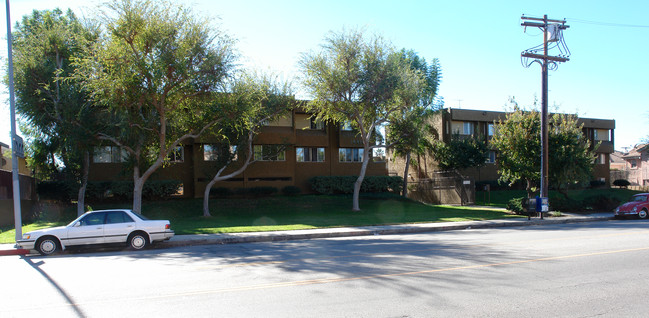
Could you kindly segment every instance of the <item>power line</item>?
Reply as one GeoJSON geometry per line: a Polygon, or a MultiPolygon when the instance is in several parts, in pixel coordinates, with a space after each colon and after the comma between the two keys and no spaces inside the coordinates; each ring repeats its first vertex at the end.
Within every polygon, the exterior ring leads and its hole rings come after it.
{"type": "Polygon", "coordinates": [[[572,22],[587,24],[590,24],[603,26],[618,27],[639,28],[649,28],[649,25],[641,25],[625,24],[606,22],[595,21],[579,19],[571,18],[566,18],[566,20],[570,20],[572,22]]]}

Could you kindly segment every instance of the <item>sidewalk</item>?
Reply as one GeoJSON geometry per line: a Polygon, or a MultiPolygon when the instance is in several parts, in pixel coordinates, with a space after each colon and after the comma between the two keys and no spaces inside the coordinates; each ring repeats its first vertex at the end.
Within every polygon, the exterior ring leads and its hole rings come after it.
{"type": "MultiPolygon", "coordinates": [[[[559,224],[610,220],[613,216],[612,212],[608,213],[595,213],[586,215],[570,213],[563,213],[563,217],[546,217],[542,220],[537,217],[528,221],[526,218],[479,221],[449,222],[392,225],[378,226],[333,228],[306,230],[255,232],[219,234],[176,235],[171,240],[155,245],[160,248],[199,245],[224,244],[279,241],[358,236],[416,233],[471,229],[476,229],[540,225],[559,224]]],[[[26,250],[14,248],[14,244],[0,244],[0,256],[7,255],[24,255],[30,252],[26,250]]]]}

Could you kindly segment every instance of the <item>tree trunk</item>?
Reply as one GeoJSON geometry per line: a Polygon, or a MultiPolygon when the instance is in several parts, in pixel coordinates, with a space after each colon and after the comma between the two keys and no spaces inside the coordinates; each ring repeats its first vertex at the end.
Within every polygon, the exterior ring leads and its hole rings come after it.
{"type": "Polygon", "coordinates": [[[143,187],[145,180],[144,178],[139,176],[139,169],[138,167],[134,167],[134,178],[133,201],[133,205],[132,210],[137,213],[141,213],[142,201],[142,197],[143,187]]]}
{"type": "Polygon", "coordinates": [[[211,215],[209,211],[209,198],[211,189],[216,182],[217,182],[216,178],[215,178],[209,182],[206,186],[204,193],[203,204],[203,216],[206,217],[211,217],[211,215]]]}
{"type": "Polygon", "coordinates": [[[353,203],[353,211],[360,211],[359,199],[361,186],[366,172],[369,161],[369,151],[371,151],[370,147],[365,147],[363,152],[363,160],[361,170],[359,176],[354,184],[353,203]]]}
{"type": "Polygon", "coordinates": [[[82,171],[81,181],[81,185],[78,192],[77,209],[77,215],[79,216],[85,213],[85,193],[87,188],[89,169],[89,151],[85,151],[83,156],[82,171]]]}
{"type": "Polygon", "coordinates": [[[408,183],[408,178],[409,168],[411,157],[411,152],[407,152],[406,157],[405,167],[404,170],[403,183],[402,196],[407,199],[408,187],[407,189],[408,183]]]}

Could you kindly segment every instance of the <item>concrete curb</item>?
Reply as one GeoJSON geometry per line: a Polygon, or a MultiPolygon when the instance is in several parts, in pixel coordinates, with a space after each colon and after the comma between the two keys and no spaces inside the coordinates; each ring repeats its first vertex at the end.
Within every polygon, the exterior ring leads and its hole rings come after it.
{"type": "MultiPolygon", "coordinates": [[[[561,217],[549,217],[542,220],[537,218],[530,220],[524,219],[453,222],[389,225],[379,226],[334,228],[304,230],[257,232],[221,234],[176,235],[170,240],[154,245],[158,248],[180,247],[184,246],[203,245],[228,244],[298,240],[345,237],[383,235],[433,232],[459,230],[496,228],[575,223],[599,221],[607,221],[613,218],[609,214],[591,215],[585,216],[572,214],[561,217]]],[[[29,250],[17,249],[11,244],[0,244],[0,256],[11,255],[23,255],[28,254],[29,250]]]]}
{"type": "Polygon", "coordinates": [[[346,228],[339,228],[285,231],[218,234],[188,235],[177,235],[170,240],[158,245],[160,248],[197,245],[232,244],[258,242],[265,242],[345,237],[400,234],[475,229],[542,225],[575,223],[610,220],[611,216],[568,216],[566,217],[525,220],[501,220],[457,222],[412,224],[346,228]]]}

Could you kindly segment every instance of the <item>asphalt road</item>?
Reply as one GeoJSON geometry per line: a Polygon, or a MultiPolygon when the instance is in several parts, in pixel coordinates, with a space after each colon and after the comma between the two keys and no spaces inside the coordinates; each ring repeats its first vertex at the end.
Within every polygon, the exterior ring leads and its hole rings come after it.
{"type": "Polygon", "coordinates": [[[37,316],[60,317],[437,317],[541,317],[646,316],[649,291],[649,222],[637,220],[439,232],[435,233],[225,245],[211,245],[130,252],[126,251],[78,252],[49,257],[32,257],[7,256],[0,258],[0,317],[24,317],[37,316]]]}

